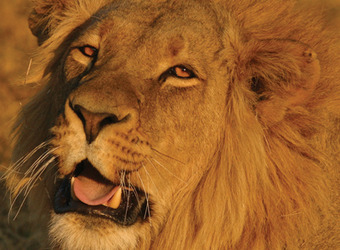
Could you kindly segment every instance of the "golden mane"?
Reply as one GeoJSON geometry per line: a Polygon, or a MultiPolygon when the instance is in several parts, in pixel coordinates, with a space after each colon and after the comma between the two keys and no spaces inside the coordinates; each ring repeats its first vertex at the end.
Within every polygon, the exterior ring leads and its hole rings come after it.
{"type": "MultiPolygon", "coordinates": [[[[166,214],[157,214],[154,225],[149,229],[134,227],[132,235],[139,229],[144,236],[135,242],[139,249],[149,248],[178,249],[291,249],[299,248],[334,249],[340,246],[339,216],[340,110],[340,58],[339,33],[329,17],[326,6],[314,1],[252,1],[248,0],[230,1],[207,1],[203,8],[210,8],[220,26],[215,31],[221,35],[215,39],[221,41],[223,48],[216,57],[225,58],[223,65],[228,81],[224,86],[227,97],[225,107],[215,107],[223,110],[221,133],[216,144],[210,147],[216,149],[212,156],[198,155],[192,157],[209,158],[203,171],[192,176],[187,184],[174,191],[171,197],[171,210],[166,214]]],[[[28,159],[12,168],[22,173],[33,173],[30,167],[42,154],[44,163],[55,163],[57,159],[49,155],[50,147],[46,148],[44,142],[53,140],[52,127],[60,122],[58,117],[64,108],[64,103],[73,90],[54,83],[64,80],[60,72],[64,69],[56,68],[75,36],[79,35],[76,29],[86,24],[87,20],[114,1],[106,0],[89,1],[85,0],[69,1],[59,0],[55,1],[36,1],[36,6],[30,18],[30,28],[39,39],[40,47],[30,80],[46,86],[22,111],[16,126],[17,138],[13,161],[17,161],[33,150],[38,149],[28,159]]],[[[14,171],[9,171],[7,182],[9,189],[16,194],[27,181],[25,174],[17,176],[14,171]]],[[[54,172],[47,172],[43,177],[51,194],[55,189],[53,184],[54,172]]],[[[178,1],[152,1],[160,6],[165,2],[175,10],[178,1]]],[[[46,191],[43,183],[36,183],[38,187],[33,190],[39,196],[46,191]]],[[[60,233],[64,225],[56,223],[51,229],[53,235],[60,233]]],[[[51,207],[47,198],[42,208],[51,207]]],[[[81,248],[80,243],[74,243],[74,249],[81,248]]],[[[107,247],[103,241],[98,247],[107,247]]],[[[197,11],[201,8],[197,0],[197,11]]],[[[213,76],[218,80],[223,76],[213,76]]]]}

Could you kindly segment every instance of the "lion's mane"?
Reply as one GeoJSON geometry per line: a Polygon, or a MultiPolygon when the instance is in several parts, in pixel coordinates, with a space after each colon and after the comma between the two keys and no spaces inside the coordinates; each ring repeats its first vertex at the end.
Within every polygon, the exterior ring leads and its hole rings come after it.
{"type": "MultiPolygon", "coordinates": [[[[216,17],[222,23],[228,23],[228,30],[222,31],[220,39],[227,49],[222,52],[226,59],[224,65],[230,80],[227,91],[228,97],[225,107],[221,107],[225,113],[220,141],[216,146],[217,150],[203,173],[183,188],[179,189],[173,197],[171,211],[159,219],[164,224],[156,224],[150,232],[145,232],[145,238],[136,243],[140,248],[191,249],[291,249],[299,248],[334,249],[340,246],[339,215],[339,199],[340,89],[340,48],[338,40],[338,33],[327,9],[309,1],[229,1],[211,1],[216,17]],[[306,62],[300,63],[302,56],[309,57],[306,62]],[[311,48],[308,55],[302,53],[311,48]]],[[[14,170],[24,173],[39,156],[43,155],[43,165],[47,162],[56,165],[54,160],[44,153],[48,150],[41,143],[51,138],[50,130],[72,89],[63,88],[54,83],[64,80],[57,62],[63,60],[63,53],[67,50],[75,29],[80,26],[109,1],[104,0],[90,1],[85,0],[69,1],[53,1],[36,1],[36,6],[30,18],[31,29],[39,39],[40,47],[30,79],[45,87],[23,109],[16,126],[17,134],[13,162],[17,161],[40,145],[42,145],[14,170]]],[[[53,194],[53,170],[42,174],[43,184],[36,183],[35,193],[40,197],[46,191],[45,184],[53,194]]],[[[12,192],[17,193],[26,182],[21,175],[9,171],[7,182],[12,192]]],[[[42,209],[47,210],[49,201],[47,197],[42,209]]],[[[52,227],[52,231],[60,230],[52,227]]]]}

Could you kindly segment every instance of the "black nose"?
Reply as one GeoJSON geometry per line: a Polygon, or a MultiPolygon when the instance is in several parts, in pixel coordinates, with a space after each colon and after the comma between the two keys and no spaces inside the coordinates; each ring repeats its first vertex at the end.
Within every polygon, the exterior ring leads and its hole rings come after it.
{"type": "Polygon", "coordinates": [[[120,120],[119,119],[117,115],[108,113],[95,113],[90,111],[79,105],[72,106],[71,104],[71,107],[77,115],[81,120],[83,124],[85,133],[86,135],[87,142],[90,144],[95,140],[99,133],[105,126],[122,122],[128,119],[128,115],[124,117],[120,120]]]}

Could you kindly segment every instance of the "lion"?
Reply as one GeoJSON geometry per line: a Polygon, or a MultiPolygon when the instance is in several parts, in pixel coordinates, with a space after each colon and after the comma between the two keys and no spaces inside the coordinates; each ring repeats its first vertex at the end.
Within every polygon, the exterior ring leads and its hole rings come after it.
{"type": "Polygon", "coordinates": [[[192,0],[95,0],[37,0],[29,18],[29,25],[39,44],[27,82],[36,82],[41,90],[22,109],[15,127],[15,146],[12,165],[6,175],[7,185],[15,199],[22,194],[28,198],[35,213],[50,214],[49,225],[50,246],[54,249],[334,249],[340,246],[339,210],[340,74],[339,34],[325,4],[310,1],[192,0]]]}

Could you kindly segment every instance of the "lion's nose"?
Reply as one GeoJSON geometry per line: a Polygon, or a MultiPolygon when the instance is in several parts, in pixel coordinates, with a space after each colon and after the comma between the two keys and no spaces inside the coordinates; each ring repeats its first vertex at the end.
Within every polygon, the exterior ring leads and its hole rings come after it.
{"type": "Polygon", "coordinates": [[[128,120],[130,115],[128,114],[120,119],[118,117],[116,114],[106,113],[98,113],[92,112],[88,110],[80,105],[75,105],[74,107],[70,106],[81,120],[83,124],[85,133],[86,135],[87,142],[90,144],[95,140],[99,133],[105,126],[113,124],[121,123],[128,120]]]}

